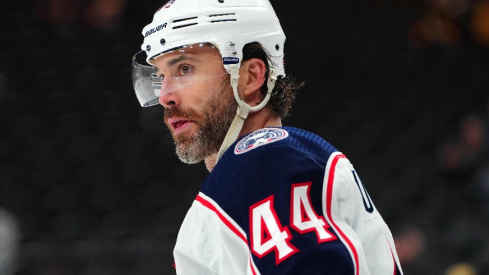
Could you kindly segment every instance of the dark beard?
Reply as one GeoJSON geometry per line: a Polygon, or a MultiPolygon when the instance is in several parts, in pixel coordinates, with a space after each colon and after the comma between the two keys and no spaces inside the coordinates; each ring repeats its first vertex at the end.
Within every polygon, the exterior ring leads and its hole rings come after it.
{"type": "Polygon", "coordinates": [[[200,114],[194,110],[182,110],[177,107],[173,107],[169,109],[165,109],[165,119],[175,115],[196,122],[199,127],[198,132],[192,136],[186,136],[174,137],[176,148],[176,154],[183,163],[192,164],[198,163],[208,157],[218,152],[220,147],[235,116],[238,105],[237,104],[232,93],[231,86],[223,80],[217,89],[212,92],[212,96],[204,104],[203,110],[200,114]]]}

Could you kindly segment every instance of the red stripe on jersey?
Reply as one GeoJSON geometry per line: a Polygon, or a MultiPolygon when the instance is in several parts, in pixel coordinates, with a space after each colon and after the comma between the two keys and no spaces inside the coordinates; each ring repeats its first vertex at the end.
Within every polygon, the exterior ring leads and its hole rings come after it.
{"type": "Polygon", "coordinates": [[[202,196],[198,195],[195,200],[201,203],[201,204],[216,213],[223,223],[241,239],[248,245],[247,238],[219,211],[212,203],[208,201],[204,198],[202,196]]]}
{"type": "Polygon", "coordinates": [[[250,256],[249,261],[249,262],[253,275],[257,275],[252,262],[252,258],[250,256]]]}
{"type": "Polygon", "coordinates": [[[328,176],[326,200],[326,209],[328,217],[332,224],[336,232],[341,235],[349,247],[353,254],[355,262],[356,270],[355,274],[359,274],[359,261],[358,254],[355,247],[350,240],[334,221],[332,217],[331,207],[332,201],[333,186],[336,166],[338,161],[342,158],[346,158],[346,156],[342,154],[338,154],[340,155],[335,156],[332,162],[329,172],[328,176]]]}
{"type": "Polygon", "coordinates": [[[388,245],[390,249],[394,264],[393,271],[394,269],[393,274],[394,275],[399,275],[401,274],[397,274],[397,264],[395,259],[394,254],[392,250],[392,248],[388,240],[386,239],[388,245]]]}
{"type": "MultiPolygon", "coordinates": [[[[248,246],[248,242],[246,236],[241,233],[214,205],[199,194],[196,198],[196,201],[200,202],[204,207],[206,207],[212,211],[217,214],[217,215],[224,224],[234,233],[241,239],[244,241],[247,246],[248,246]]],[[[256,275],[256,272],[253,265],[250,256],[250,266],[252,271],[254,275],[256,275]]]]}

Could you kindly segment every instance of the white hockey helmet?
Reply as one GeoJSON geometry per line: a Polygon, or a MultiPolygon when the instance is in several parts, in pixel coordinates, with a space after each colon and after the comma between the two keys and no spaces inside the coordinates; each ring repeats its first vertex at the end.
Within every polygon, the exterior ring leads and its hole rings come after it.
{"type": "Polygon", "coordinates": [[[158,103],[159,94],[154,91],[157,87],[155,75],[151,73],[155,58],[165,53],[179,48],[202,43],[210,43],[219,50],[226,70],[229,74],[235,98],[238,103],[238,114],[232,124],[219,153],[219,157],[237,137],[249,112],[261,110],[267,104],[278,76],[285,76],[283,63],[285,36],[274,10],[268,0],[170,0],[154,14],[152,23],[146,26],[142,32],[144,39],[141,49],[146,53],[146,62],[151,66],[139,64],[133,57],[133,85],[138,98],[142,106],[150,106],[158,103]],[[259,105],[251,107],[239,98],[237,89],[240,64],[243,57],[243,48],[247,43],[258,42],[270,54],[269,71],[269,77],[267,81],[268,92],[264,99],[259,105]]]}

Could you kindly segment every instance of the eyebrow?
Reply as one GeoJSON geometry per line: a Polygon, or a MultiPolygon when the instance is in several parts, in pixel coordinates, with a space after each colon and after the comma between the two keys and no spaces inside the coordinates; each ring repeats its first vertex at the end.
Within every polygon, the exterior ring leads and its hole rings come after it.
{"type": "MultiPolygon", "coordinates": [[[[190,57],[187,55],[184,54],[176,58],[169,60],[166,64],[168,68],[169,68],[182,61],[187,60],[195,60],[195,58],[194,57],[190,57]]],[[[156,66],[155,68],[157,73],[159,73],[159,70],[156,66]]]]}

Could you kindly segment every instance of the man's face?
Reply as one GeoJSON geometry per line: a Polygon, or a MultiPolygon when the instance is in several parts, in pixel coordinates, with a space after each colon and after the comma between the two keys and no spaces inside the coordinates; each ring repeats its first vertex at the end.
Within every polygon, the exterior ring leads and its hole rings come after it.
{"type": "Polygon", "coordinates": [[[170,130],[175,141],[177,156],[185,163],[197,163],[217,152],[236,113],[237,106],[229,81],[229,77],[222,64],[222,59],[217,49],[207,46],[194,46],[171,52],[159,57],[155,61],[155,65],[158,75],[163,77],[161,92],[159,100],[161,105],[165,106],[165,123],[170,130]]]}

